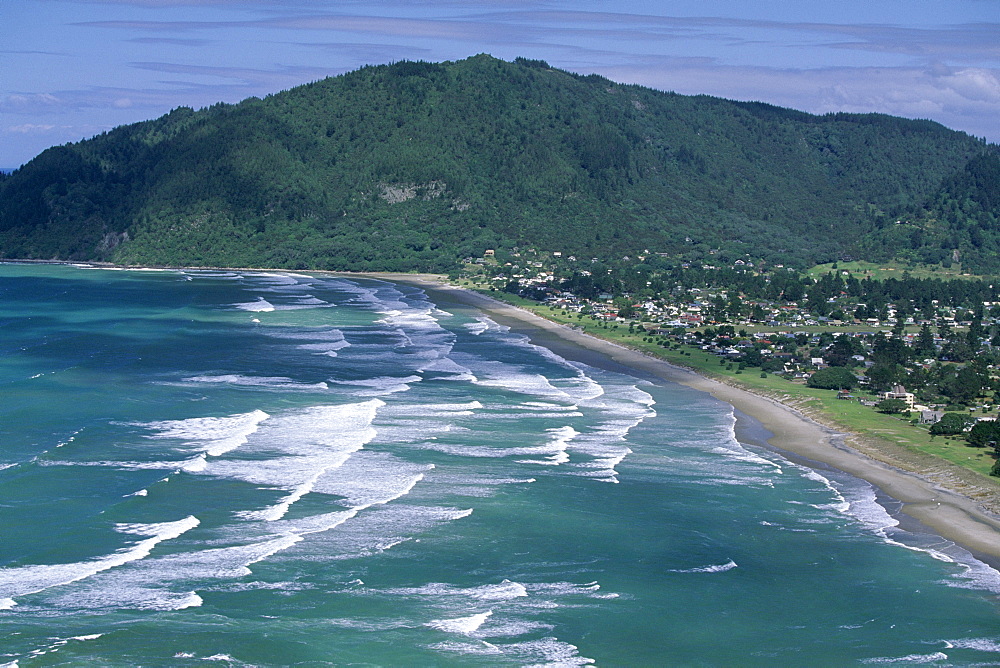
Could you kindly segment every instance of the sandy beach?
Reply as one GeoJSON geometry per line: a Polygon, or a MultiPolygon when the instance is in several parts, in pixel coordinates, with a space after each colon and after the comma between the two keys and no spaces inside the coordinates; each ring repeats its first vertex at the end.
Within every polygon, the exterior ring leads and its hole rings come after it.
{"type": "MultiPolygon", "coordinates": [[[[583,333],[479,293],[442,283],[437,277],[393,274],[373,276],[420,286],[442,307],[472,307],[567,359],[618,372],[676,382],[711,395],[728,404],[767,430],[765,445],[800,463],[833,467],[871,483],[884,494],[901,503],[902,522],[919,523],[928,531],[961,545],[994,567],[1000,567],[1000,516],[993,511],[997,506],[997,491],[976,482],[975,475],[936,458],[913,453],[858,435],[839,432],[776,400],[716,381],[650,356],[583,333]]],[[[761,432],[743,423],[742,432],[761,432]]]]}

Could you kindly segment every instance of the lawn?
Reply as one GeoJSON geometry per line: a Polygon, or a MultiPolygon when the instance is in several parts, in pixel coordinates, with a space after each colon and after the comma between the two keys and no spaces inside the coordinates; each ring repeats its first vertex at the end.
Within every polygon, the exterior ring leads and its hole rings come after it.
{"type": "Polygon", "coordinates": [[[848,272],[855,277],[860,279],[868,276],[875,280],[882,280],[890,278],[902,278],[903,272],[908,272],[912,277],[921,279],[936,278],[944,280],[957,279],[979,279],[984,277],[962,272],[961,265],[956,263],[947,269],[936,265],[920,265],[904,263],[897,261],[880,264],[861,261],[829,263],[814,266],[806,271],[807,276],[816,279],[832,271],[848,272]]]}

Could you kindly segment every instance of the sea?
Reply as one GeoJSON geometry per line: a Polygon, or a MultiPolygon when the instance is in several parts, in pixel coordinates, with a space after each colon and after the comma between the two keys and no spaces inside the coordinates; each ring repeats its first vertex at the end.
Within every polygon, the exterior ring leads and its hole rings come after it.
{"type": "Polygon", "coordinates": [[[898,520],[889,501],[867,483],[830,469],[790,461],[767,447],[738,438],[733,407],[686,387],[563,358],[471,308],[436,302],[417,286],[353,276],[210,270],[119,270],[82,266],[7,263],[0,273],[0,666],[697,666],[1000,665],[1000,573],[951,542],[898,520]]]}

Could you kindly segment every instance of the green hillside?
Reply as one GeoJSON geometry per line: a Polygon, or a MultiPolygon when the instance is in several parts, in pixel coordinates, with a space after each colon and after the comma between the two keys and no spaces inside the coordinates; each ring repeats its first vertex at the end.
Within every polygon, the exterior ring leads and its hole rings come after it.
{"type": "MultiPolygon", "coordinates": [[[[876,115],[812,115],[768,105],[661,92],[552,69],[544,62],[518,59],[513,64],[482,55],[443,64],[411,62],[369,67],[267,97],[198,110],[180,108],[158,119],[118,128],[89,140],[50,149],[11,175],[0,176],[0,253],[3,257],[116,261],[124,263],[370,270],[450,270],[464,257],[482,255],[484,249],[527,245],[589,257],[652,251],[693,256],[715,247],[801,266],[849,255],[865,258],[903,250],[934,262],[973,242],[973,228],[995,224],[995,192],[983,202],[968,193],[983,191],[976,166],[996,148],[934,123],[876,115]],[[933,233],[906,237],[890,219],[908,211],[933,233]],[[956,210],[956,224],[942,232],[937,210],[956,210]],[[969,239],[949,232],[960,227],[969,239]]],[[[992,231],[980,245],[981,264],[998,263],[992,231]]]]}
{"type": "Polygon", "coordinates": [[[975,273],[1000,273],[1000,157],[994,152],[974,157],[959,171],[945,178],[939,188],[920,206],[905,207],[892,219],[882,216],[864,242],[865,253],[874,260],[888,260],[893,256],[910,261],[948,266],[960,262],[963,271],[975,273]]]}

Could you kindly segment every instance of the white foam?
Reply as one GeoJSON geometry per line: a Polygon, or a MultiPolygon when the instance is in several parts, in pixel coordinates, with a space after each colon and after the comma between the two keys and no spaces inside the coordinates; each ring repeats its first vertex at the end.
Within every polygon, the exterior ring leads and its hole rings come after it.
{"type": "Polygon", "coordinates": [[[472,514],[474,510],[412,504],[390,504],[379,507],[378,512],[359,512],[351,521],[339,526],[335,532],[319,533],[308,543],[297,548],[296,556],[324,561],[359,558],[384,552],[442,524],[464,518],[472,514]]]}
{"type": "Polygon", "coordinates": [[[859,661],[864,664],[926,664],[935,662],[948,660],[948,656],[941,652],[935,652],[930,654],[912,654],[900,657],[880,657],[865,659],[859,661]]]}
{"type": "Polygon", "coordinates": [[[466,323],[462,326],[471,334],[478,336],[496,326],[490,318],[483,317],[479,317],[473,322],[466,323]]]}
{"type": "Polygon", "coordinates": [[[293,504],[310,492],[321,474],[320,472],[302,482],[301,484],[294,488],[291,492],[276,503],[262,510],[256,511],[244,511],[237,514],[247,519],[257,519],[270,522],[278,520],[285,516],[293,504]]]}
{"type": "Polygon", "coordinates": [[[424,625],[440,630],[451,633],[457,633],[465,635],[473,635],[493,613],[490,611],[479,613],[466,617],[442,620],[433,620],[424,625]]]}
{"type": "Polygon", "coordinates": [[[205,472],[211,475],[234,478],[289,491],[286,495],[270,506],[261,510],[244,512],[243,517],[273,521],[283,518],[293,504],[310,492],[324,473],[340,466],[352,455],[373,439],[376,433],[371,424],[379,407],[386,405],[380,400],[374,399],[363,403],[328,406],[316,406],[276,416],[264,422],[253,443],[242,449],[250,459],[217,459],[208,461],[205,472]]]}
{"type": "MultiPolygon", "coordinates": [[[[50,653],[54,653],[72,642],[84,642],[97,639],[105,634],[90,634],[88,635],[75,636],[67,638],[50,638],[51,644],[46,647],[38,649],[32,651],[28,656],[33,657],[39,657],[50,653]]],[[[19,662],[15,661],[10,663],[0,664],[0,668],[11,666],[17,666],[19,662]]]]}
{"type": "Polygon", "coordinates": [[[954,639],[945,641],[947,648],[968,649],[984,652],[1000,653],[1000,641],[994,638],[966,638],[964,639],[954,639]]]}
{"type": "Polygon", "coordinates": [[[519,410],[539,412],[551,412],[555,413],[564,412],[575,412],[579,410],[578,405],[563,405],[545,402],[538,402],[530,401],[523,403],[516,407],[519,410]]]}
{"type": "Polygon", "coordinates": [[[337,527],[357,516],[359,508],[353,508],[348,510],[325,513],[292,520],[286,520],[274,521],[271,527],[274,531],[287,536],[303,536],[325,532],[337,527]]]}
{"type": "Polygon", "coordinates": [[[286,340],[301,341],[305,342],[295,346],[299,349],[313,352],[318,355],[336,357],[338,351],[351,347],[351,343],[347,341],[343,331],[336,328],[314,329],[300,330],[302,329],[270,328],[264,333],[271,337],[286,340]]]}
{"type": "Polygon", "coordinates": [[[580,656],[576,646],[553,637],[543,638],[543,639],[510,644],[502,646],[504,654],[512,657],[519,661],[524,668],[539,668],[543,666],[551,668],[552,666],[565,667],[590,665],[596,663],[593,659],[580,656]]]}
{"type": "Polygon", "coordinates": [[[679,573],[714,573],[725,572],[737,568],[738,566],[734,561],[730,560],[724,564],[711,565],[700,567],[696,567],[688,569],[670,569],[670,572],[679,573]]]}
{"type": "Polygon", "coordinates": [[[36,460],[35,465],[42,467],[56,467],[60,466],[73,467],[101,467],[116,468],[124,470],[168,470],[173,471],[186,470],[191,471],[199,468],[204,455],[198,455],[194,457],[179,461],[171,461],[167,460],[147,462],[106,460],[98,461],[36,460]]]}
{"type": "Polygon", "coordinates": [[[205,375],[183,378],[183,383],[195,383],[218,384],[268,389],[287,390],[306,390],[313,391],[330,389],[326,382],[312,383],[301,382],[284,377],[268,377],[248,376],[236,374],[222,374],[218,375],[205,375]]]}
{"type": "Polygon", "coordinates": [[[395,596],[415,596],[439,598],[454,598],[484,601],[509,601],[529,596],[525,585],[505,579],[499,583],[483,585],[474,587],[459,587],[445,583],[429,583],[419,587],[407,588],[398,588],[386,590],[385,593],[395,596]]]}
{"type": "Polygon", "coordinates": [[[471,363],[462,365],[469,368],[476,379],[474,383],[482,386],[499,388],[522,394],[547,398],[565,403],[573,403],[573,399],[567,392],[553,385],[547,377],[538,373],[525,372],[512,365],[502,362],[484,361],[477,365],[471,363]]]}
{"type": "Polygon", "coordinates": [[[569,425],[564,427],[547,429],[546,432],[552,435],[547,444],[533,448],[514,448],[517,454],[545,454],[545,460],[519,460],[520,463],[551,465],[557,465],[565,463],[571,459],[567,451],[570,443],[579,433],[569,425]]]}
{"type": "Polygon", "coordinates": [[[606,482],[618,483],[617,466],[633,451],[626,443],[627,436],[631,430],[656,413],[651,407],[655,402],[651,395],[634,385],[606,384],[603,394],[592,398],[579,400],[579,406],[589,414],[597,410],[597,420],[591,430],[576,437],[568,448],[569,453],[576,460],[574,465],[580,469],[576,474],[606,482]],[[602,414],[608,416],[601,420],[602,414]],[[585,456],[579,459],[576,455],[585,456]]]}
{"type": "Polygon", "coordinates": [[[949,586],[990,591],[996,594],[1000,594],[1000,572],[987,564],[976,559],[969,553],[956,545],[951,545],[947,552],[955,555],[953,559],[941,549],[931,551],[936,558],[945,557],[949,560],[958,563],[963,567],[963,571],[945,582],[949,586]]]}
{"type": "Polygon", "coordinates": [[[834,481],[814,470],[796,465],[807,479],[819,482],[833,494],[833,502],[826,504],[810,504],[821,510],[829,509],[854,519],[888,544],[924,554],[936,560],[956,565],[962,570],[943,582],[948,586],[989,591],[1000,594],[1000,572],[979,560],[966,550],[949,541],[930,535],[916,534],[898,529],[899,523],[878,501],[874,487],[865,481],[854,478],[846,478],[841,481],[834,481]]]}
{"type": "Polygon", "coordinates": [[[528,593],[526,587],[522,584],[505,579],[501,583],[493,585],[485,585],[474,589],[470,592],[472,596],[480,600],[503,601],[518,598],[527,597],[528,593]]]}
{"type": "Polygon", "coordinates": [[[79,609],[91,611],[102,608],[122,608],[166,611],[202,606],[202,598],[194,591],[184,587],[205,587],[210,579],[232,581],[253,574],[249,567],[301,542],[302,536],[291,533],[256,540],[245,544],[168,554],[132,563],[128,568],[96,575],[65,594],[49,599],[49,604],[63,610],[79,609]],[[167,588],[181,589],[176,591],[167,588]]]}
{"type": "Polygon", "coordinates": [[[734,410],[730,410],[727,419],[728,423],[723,428],[726,432],[718,439],[722,444],[714,448],[712,452],[725,455],[728,459],[755,464],[759,464],[770,468],[780,475],[784,471],[779,463],[750,450],[737,440],[735,429],[736,419],[734,410]]]}
{"type": "Polygon", "coordinates": [[[156,432],[149,438],[164,439],[176,439],[184,441],[186,445],[198,447],[210,456],[220,456],[246,443],[250,435],[257,431],[260,424],[270,416],[260,409],[251,412],[224,417],[206,417],[145,423],[145,427],[156,432]]]}
{"type": "Polygon", "coordinates": [[[299,285],[299,279],[305,279],[310,280],[313,278],[307,275],[284,273],[261,272],[244,275],[247,282],[258,283],[274,286],[290,286],[299,285]]]}
{"type": "Polygon", "coordinates": [[[601,588],[599,584],[595,581],[582,584],[566,582],[535,583],[527,585],[530,595],[543,594],[549,596],[582,596],[593,597],[601,588]]]}
{"type": "Polygon", "coordinates": [[[314,489],[315,492],[343,497],[340,504],[356,509],[362,509],[377,505],[383,505],[407,495],[423,479],[425,474],[434,468],[434,464],[414,464],[388,454],[362,451],[351,458],[340,467],[325,472],[317,482],[314,489]]]}
{"type": "Polygon", "coordinates": [[[339,385],[345,385],[361,387],[370,389],[354,392],[358,396],[377,396],[410,390],[410,383],[420,382],[423,379],[419,376],[411,375],[402,378],[389,376],[354,380],[331,380],[332,383],[339,385]]]}
{"type": "Polygon", "coordinates": [[[484,640],[468,641],[458,641],[451,640],[427,645],[427,648],[434,650],[474,656],[502,656],[503,652],[500,648],[493,644],[484,640]]]}
{"type": "Polygon", "coordinates": [[[299,349],[311,351],[318,355],[323,355],[331,357],[338,357],[337,352],[352,345],[345,340],[308,344],[303,344],[298,346],[299,349]]]}
{"type": "Polygon", "coordinates": [[[181,470],[190,473],[194,473],[204,471],[207,466],[207,461],[205,455],[201,454],[185,463],[181,466],[181,470]]]}
{"type": "Polygon", "coordinates": [[[449,374],[441,377],[442,380],[459,381],[475,382],[476,378],[468,368],[461,365],[448,357],[441,357],[418,367],[419,372],[433,372],[441,374],[449,374]]]}
{"type": "Polygon", "coordinates": [[[239,303],[233,304],[232,307],[240,310],[252,312],[271,312],[275,311],[274,305],[261,297],[258,298],[255,302],[239,303]]]}
{"type": "Polygon", "coordinates": [[[381,414],[382,418],[407,416],[436,417],[462,415],[472,415],[475,410],[483,408],[483,404],[477,400],[467,402],[457,403],[397,404],[388,405],[381,414]]]}
{"type": "Polygon", "coordinates": [[[243,278],[242,274],[226,271],[200,270],[185,270],[185,273],[194,277],[203,278],[239,279],[243,278]]]}
{"type": "MultiPolygon", "coordinates": [[[[171,611],[197,607],[203,606],[203,600],[196,592],[189,592],[181,594],[173,594],[157,592],[140,602],[135,600],[134,591],[132,601],[125,602],[128,606],[150,610],[171,611]]],[[[143,593],[152,593],[148,589],[143,593]]]]}
{"type": "Polygon", "coordinates": [[[305,295],[294,300],[294,305],[305,305],[310,306],[325,305],[329,305],[329,303],[312,295],[305,295]]]}
{"type": "Polygon", "coordinates": [[[32,565],[0,569],[0,609],[8,609],[14,605],[16,597],[32,594],[54,587],[76,582],[113,568],[148,557],[153,549],[161,542],[174,539],[200,524],[199,520],[192,515],[184,519],[173,522],[146,524],[120,524],[115,527],[119,532],[147,536],[144,540],[105,556],[86,561],[64,564],[32,565]]]}

